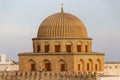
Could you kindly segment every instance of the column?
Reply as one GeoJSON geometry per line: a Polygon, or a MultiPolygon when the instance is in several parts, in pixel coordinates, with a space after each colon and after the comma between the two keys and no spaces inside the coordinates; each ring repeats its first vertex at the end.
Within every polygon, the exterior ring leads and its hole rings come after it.
{"type": "Polygon", "coordinates": [[[75,52],[76,54],[77,50],[77,45],[73,43],[72,48],[72,52],[75,52]]]}
{"type": "Polygon", "coordinates": [[[54,44],[52,40],[49,44],[49,51],[50,53],[54,53],[55,52],[54,49],[54,47],[55,49],[54,44]]]}
{"type": "Polygon", "coordinates": [[[82,42],[81,47],[81,52],[85,52],[85,44],[86,43],[82,42]]]}
{"type": "Polygon", "coordinates": [[[64,41],[62,41],[61,44],[61,51],[59,52],[63,52],[61,53],[66,52],[66,46],[64,41]]]}

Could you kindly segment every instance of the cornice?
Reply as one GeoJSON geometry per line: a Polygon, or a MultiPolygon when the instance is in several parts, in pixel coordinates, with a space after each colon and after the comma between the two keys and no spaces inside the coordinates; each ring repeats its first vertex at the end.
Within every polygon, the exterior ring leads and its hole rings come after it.
{"type": "Polygon", "coordinates": [[[58,38],[60,37],[56,38],[52,37],[54,38],[49,37],[51,38],[41,37],[37,37],[39,38],[34,38],[31,40],[92,40],[92,38],[81,38],[83,37],[79,38],[78,37],[72,38],[68,37],[62,38],[58,38]]]}

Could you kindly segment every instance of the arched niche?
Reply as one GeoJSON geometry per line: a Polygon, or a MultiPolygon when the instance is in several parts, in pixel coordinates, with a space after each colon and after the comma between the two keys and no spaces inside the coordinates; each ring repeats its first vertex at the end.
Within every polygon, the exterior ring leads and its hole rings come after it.
{"type": "Polygon", "coordinates": [[[78,71],[84,71],[84,63],[83,59],[80,59],[78,65],[78,71]]]}
{"type": "Polygon", "coordinates": [[[65,61],[61,59],[60,61],[59,59],[59,67],[60,71],[67,71],[67,65],[65,61]]]}
{"type": "Polygon", "coordinates": [[[31,58],[28,62],[28,65],[30,69],[30,71],[35,71],[36,69],[36,64],[34,60],[32,59],[31,58]]]}
{"type": "Polygon", "coordinates": [[[45,53],[48,53],[49,51],[49,43],[47,42],[45,42],[44,49],[45,53]]]}
{"type": "Polygon", "coordinates": [[[87,62],[87,71],[93,71],[93,63],[92,59],[89,59],[87,62]]]}
{"type": "Polygon", "coordinates": [[[46,58],[43,62],[44,66],[44,70],[47,71],[51,71],[51,62],[47,59],[46,58]]]}
{"type": "Polygon", "coordinates": [[[96,61],[97,63],[95,65],[95,70],[97,71],[101,71],[101,63],[100,59],[97,59],[96,61]]]}
{"type": "Polygon", "coordinates": [[[60,41],[59,43],[58,41],[54,43],[54,46],[55,52],[60,52],[61,48],[61,46],[60,41]]]}
{"type": "Polygon", "coordinates": [[[68,41],[70,42],[66,42],[66,52],[72,52],[72,42],[68,41]]]}

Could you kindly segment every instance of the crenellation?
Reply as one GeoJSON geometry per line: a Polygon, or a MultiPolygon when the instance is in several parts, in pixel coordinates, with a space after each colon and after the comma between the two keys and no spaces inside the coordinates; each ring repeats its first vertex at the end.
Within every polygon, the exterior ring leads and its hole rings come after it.
{"type": "Polygon", "coordinates": [[[85,73],[87,72],[76,73],[72,73],[68,72],[70,73],[66,72],[57,73],[51,72],[37,72],[39,71],[35,72],[34,71],[30,72],[20,72],[18,71],[19,72],[15,71],[17,72],[13,71],[6,72],[8,71],[2,71],[4,72],[0,72],[0,80],[84,80],[82,79],[87,80],[97,80],[96,73],[91,72],[85,73]]]}

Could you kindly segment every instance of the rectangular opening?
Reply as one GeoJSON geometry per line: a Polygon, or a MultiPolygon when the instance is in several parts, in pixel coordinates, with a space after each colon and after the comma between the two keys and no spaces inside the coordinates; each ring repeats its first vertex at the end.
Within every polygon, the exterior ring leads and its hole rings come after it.
{"type": "Polygon", "coordinates": [[[45,63],[45,68],[47,71],[51,71],[51,67],[50,63],[45,63]]]}
{"type": "Polygon", "coordinates": [[[60,52],[60,45],[55,45],[55,52],[60,52]]]}
{"type": "Polygon", "coordinates": [[[45,52],[49,52],[49,45],[45,45],[45,52]]]}
{"type": "Polygon", "coordinates": [[[35,64],[31,64],[31,71],[35,71],[35,64]]]}
{"type": "Polygon", "coordinates": [[[65,64],[61,64],[61,71],[65,71],[65,64]]]}
{"type": "Polygon", "coordinates": [[[77,52],[81,52],[81,45],[77,45],[77,52]]]}
{"type": "Polygon", "coordinates": [[[71,45],[66,45],[66,52],[71,52],[71,45]]]}
{"type": "Polygon", "coordinates": [[[80,71],[80,64],[78,64],[78,71],[80,71]]]}

